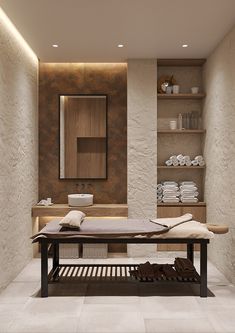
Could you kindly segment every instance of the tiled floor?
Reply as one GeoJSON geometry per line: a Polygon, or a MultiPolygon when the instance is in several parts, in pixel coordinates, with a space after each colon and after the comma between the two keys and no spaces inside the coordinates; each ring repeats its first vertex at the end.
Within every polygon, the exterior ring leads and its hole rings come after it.
{"type": "MultiPolygon", "coordinates": [[[[209,263],[208,287],[215,297],[201,298],[196,296],[199,288],[179,285],[175,287],[158,286],[150,284],[98,284],[62,285],[51,285],[49,291],[52,296],[48,298],[39,298],[40,284],[40,259],[34,259],[0,295],[0,332],[34,333],[55,332],[62,333],[83,332],[96,333],[117,332],[130,333],[134,332],[143,333],[157,332],[162,333],[189,333],[194,332],[207,333],[211,332],[224,333],[228,332],[235,333],[235,289],[213,265],[209,263]]],[[[122,263],[146,262],[146,259],[134,259],[123,258],[102,260],[105,262],[122,263]]],[[[161,258],[156,262],[166,262],[161,258]]],[[[95,262],[94,259],[88,262],[95,262]]]]}

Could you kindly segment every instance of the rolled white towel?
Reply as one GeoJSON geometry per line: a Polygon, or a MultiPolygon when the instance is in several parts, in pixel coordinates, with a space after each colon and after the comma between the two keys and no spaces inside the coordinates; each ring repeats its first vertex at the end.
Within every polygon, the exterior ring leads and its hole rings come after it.
{"type": "Polygon", "coordinates": [[[184,156],[182,154],[178,154],[180,155],[177,155],[177,159],[180,163],[180,161],[184,160],[184,156]]]}
{"type": "Polygon", "coordinates": [[[173,166],[178,166],[179,165],[179,161],[177,160],[175,161],[173,161],[173,166]]]}
{"type": "Polygon", "coordinates": [[[185,165],[189,167],[190,165],[191,167],[191,160],[186,160],[185,163],[185,165]]]}
{"type": "Polygon", "coordinates": [[[199,156],[195,156],[194,160],[197,160],[199,162],[204,160],[203,156],[201,155],[197,155],[199,156]]]}
{"type": "Polygon", "coordinates": [[[162,184],[157,184],[157,190],[158,190],[162,189],[162,184]]]}
{"type": "Polygon", "coordinates": [[[179,161],[179,164],[180,166],[184,166],[185,164],[185,163],[184,159],[183,159],[179,161]]]}
{"type": "Polygon", "coordinates": [[[185,162],[188,161],[192,160],[191,159],[190,156],[186,155],[184,157],[185,162]]]}
{"type": "Polygon", "coordinates": [[[203,160],[201,161],[199,161],[199,166],[205,166],[205,161],[203,160]]]}
{"type": "Polygon", "coordinates": [[[172,157],[171,155],[169,159],[173,161],[177,161],[177,156],[176,155],[172,155],[172,157]]]}
{"type": "Polygon", "coordinates": [[[173,165],[173,161],[169,159],[170,160],[165,161],[165,164],[168,166],[172,166],[173,165]]]}
{"type": "Polygon", "coordinates": [[[62,219],[59,223],[61,226],[65,227],[76,228],[80,228],[80,226],[86,215],[81,211],[72,210],[63,218],[62,219]]]}
{"type": "Polygon", "coordinates": [[[194,166],[198,166],[199,165],[199,161],[194,159],[194,160],[191,161],[191,165],[194,166]]]}

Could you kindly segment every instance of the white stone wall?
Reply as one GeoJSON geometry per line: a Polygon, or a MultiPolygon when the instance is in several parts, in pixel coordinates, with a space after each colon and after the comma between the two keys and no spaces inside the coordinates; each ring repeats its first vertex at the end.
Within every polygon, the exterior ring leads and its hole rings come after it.
{"type": "MultiPolygon", "coordinates": [[[[156,208],[157,162],[157,70],[156,60],[148,60],[128,60],[128,113],[127,117],[128,121],[128,126],[127,130],[128,136],[128,208],[129,218],[143,218],[156,217],[156,208]]],[[[128,252],[130,256],[139,256],[148,254],[152,251],[156,253],[156,245],[141,246],[128,246],[128,252]]]]}
{"type": "Polygon", "coordinates": [[[204,117],[205,127],[207,131],[205,143],[205,156],[207,165],[205,183],[205,196],[207,204],[207,223],[226,224],[230,226],[230,232],[225,235],[217,235],[209,247],[209,257],[217,266],[231,281],[235,282],[235,27],[224,39],[213,52],[208,59],[204,69],[204,78],[205,90],[207,94],[203,111],[204,117]]]}
{"type": "Polygon", "coordinates": [[[0,288],[6,286],[19,272],[32,257],[32,245],[30,239],[32,232],[31,207],[37,201],[38,173],[38,129],[37,125],[38,93],[38,60],[34,54],[0,9],[0,228],[1,232],[0,239],[0,288]]]}

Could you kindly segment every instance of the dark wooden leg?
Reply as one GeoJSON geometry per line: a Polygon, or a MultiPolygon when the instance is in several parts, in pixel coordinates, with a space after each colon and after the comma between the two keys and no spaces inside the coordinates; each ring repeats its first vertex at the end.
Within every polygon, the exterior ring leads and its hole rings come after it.
{"type": "Polygon", "coordinates": [[[205,242],[201,242],[200,245],[200,276],[201,280],[200,287],[200,296],[203,297],[207,297],[207,243],[205,242]]]}
{"type": "Polygon", "coordinates": [[[48,244],[47,240],[42,240],[41,243],[41,297],[48,297],[48,244]]]}
{"type": "Polygon", "coordinates": [[[56,280],[58,278],[59,268],[59,243],[54,243],[53,245],[52,243],[53,251],[53,280],[56,280]]]}
{"type": "Polygon", "coordinates": [[[194,262],[194,244],[192,243],[187,243],[187,257],[193,264],[194,262]]]}

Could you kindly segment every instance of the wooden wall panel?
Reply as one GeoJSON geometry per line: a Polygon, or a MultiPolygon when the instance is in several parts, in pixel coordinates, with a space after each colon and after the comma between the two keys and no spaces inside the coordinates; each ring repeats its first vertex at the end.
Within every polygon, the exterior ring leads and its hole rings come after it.
{"type": "Polygon", "coordinates": [[[77,184],[85,183],[84,191],[88,191],[93,193],[95,203],[126,203],[127,199],[127,68],[126,64],[59,64],[40,63],[39,98],[39,199],[51,197],[54,203],[67,203],[67,194],[77,192],[77,184]],[[59,94],[63,95],[70,94],[103,94],[108,95],[108,117],[107,121],[108,137],[108,180],[102,180],[83,181],[79,180],[59,180],[59,94]]]}

